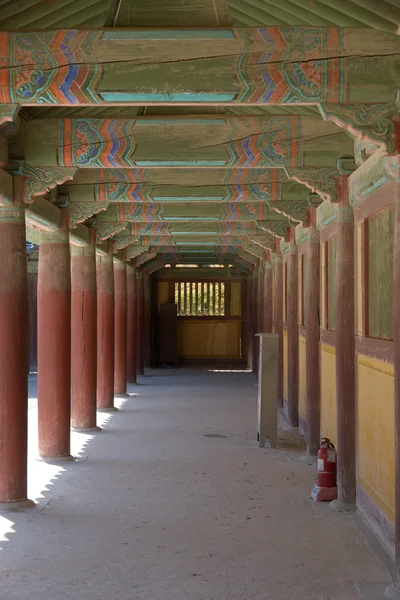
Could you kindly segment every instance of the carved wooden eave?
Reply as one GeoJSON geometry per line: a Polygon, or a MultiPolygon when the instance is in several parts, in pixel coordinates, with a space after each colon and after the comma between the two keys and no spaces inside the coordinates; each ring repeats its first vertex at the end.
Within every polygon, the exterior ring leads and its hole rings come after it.
{"type": "Polygon", "coordinates": [[[147,246],[129,246],[127,249],[126,257],[128,261],[129,260],[135,258],[136,258],[142,254],[142,253],[147,252],[148,248],[147,246]]]}
{"type": "Polygon", "coordinates": [[[82,223],[91,217],[97,214],[102,211],[106,211],[108,207],[108,203],[102,202],[68,202],[69,216],[69,226],[72,228],[76,228],[78,224],[82,223]]]}
{"type": "Polygon", "coordinates": [[[130,235],[123,235],[121,236],[117,236],[115,239],[115,246],[116,250],[121,250],[139,241],[139,237],[130,235]]]}
{"type": "Polygon", "coordinates": [[[46,167],[42,168],[38,167],[25,167],[23,177],[25,181],[25,187],[24,200],[26,204],[30,204],[34,202],[36,196],[40,196],[45,194],[57,186],[62,184],[69,180],[72,180],[77,171],[77,168],[66,168],[54,167],[50,168],[46,167]]]}
{"type": "Polygon", "coordinates": [[[352,206],[356,206],[360,204],[373,193],[380,189],[383,186],[391,182],[395,182],[400,183],[398,166],[399,160],[399,156],[386,156],[382,148],[381,150],[375,153],[352,174],[349,178],[349,201],[352,206]]]}
{"type": "Polygon", "coordinates": [[[308,210],[310,207],[309,203],[304,201],[291,201],[285,202],[283,202],[269,203],[270,208],[276,212],[291,219],[292,220],[306,224],[308,217],[308,210]]]}
{"type": "Polygon", "coordinates": [[[15,176],[19,176],[23,179],[22,201],[26,204],[32,204],[37,196],[42,196],[67,181],[72,180],[78,170],[76,167],[67,168],[61,167],[34,167],[26,166],[23,161],[11,161],[7,168],[9,174],[15,176]]]}
{"type": "Polygon", "coordinates": [[[125,230],[128,224],[124,222],[116,223],[102,222],[104,223],[96,223],[95,227],[97,232],[97,241],[100,243],[112,237],[116,234],[121,232],[125,230]]]}
{"type": "Polygon", "coordinates": [[[233,262],[235,269],[237,269],[239,273],[243,273],[246,277],[250,272],[250,269],[248,265],[243,263],[239,258],[237,258],[233,260],[233,262]]]}
{"type": "Polygon", "coordinates": [[[251,237],[250,240],[252,243],[257,245],[265,250],[273,250],[275,246],[275,239],[276,239],[273,235],[269,235],[267,236],[251,237]]]}
{"type": "Polygon", "coordinates": [[[324,168],[301,168],[299,169],[285,168],[288,177],[298,182],[303,184],[307,187],[315,194],[319,195],[323,201],[327,200],[334,203],[338,202],[337,191],[337,179],[342,174],[346,174],[350,175],[356,168],[353,158],[338,158],[337,166],[324,168]]]}
{"type": "Polygon", "coordinates": [[[349,134],[353,138],[377,145],[382,148],[389,154],[394,153],[396,148],[395,135],[395,127],[393,118],[399,116],[399,105],[394,102],[381,104],[350,104],[346,105],[333,103],[327,104],[320,104],[319,109],[325,121],[332,121],[341,128],[345,129],[349,134]]]}
{"type": "Polygon", "coordinates": [[[288,220],[284,221],[257,221],[258,228],[276,237],[278,237],[286,241],[290,240],[289,239],[289,228],[293,223],[288,220]]]}
{"type": "Polygon", "coordinates": [[[136,262],[137,266],[139,266],[143,265],[154,258],[158,257],[157,256],[157,252],[145,252],[138,257],[136,262]]]}
{"type": "Polygon", "coordinates": [[[243,254],[241,254],[241,258],[249,262],[253,265],[257,265],[260,257],[256,254],[252,252],[247,248],[245,248],[243,254]]]}
{"type": "Polygon", "coordinates": [[[0,135],[7,136],[10,132],[15,133],[15,128],[18,124],[17,118],[20,107],[18,104],[0,104],[0,135]],[[10,127],[10,124],[16,124],[12,127],[10,127]]]}
{"type": "Polygon", "coordinates": [[[319,195],[324,200],[328,200],[332,202],[337,202],[337,183],[336,179],[339,175],[338,167],[327,167],[325,168],[298,168],[300,169],[285,168],[288,177],[299,183],[303,184],[313,192],[319,195]]]}

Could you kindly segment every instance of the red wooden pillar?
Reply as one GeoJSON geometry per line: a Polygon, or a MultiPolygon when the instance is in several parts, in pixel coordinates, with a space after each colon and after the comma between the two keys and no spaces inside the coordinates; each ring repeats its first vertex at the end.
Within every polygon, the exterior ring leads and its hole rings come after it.
{"type": "Polygon", "coordinates": [[[258,372],[258,352],[257,343],[258,339],[256,336],[258,324],[259,304],[259,281],[258,266],[256,266],[253,273],[253,291],[252,296],[253,300],[252,307],[252,313],[251,317],[252,321],[252,372],[257,375],[258,372]]]}
{"type": "Polygon", "coordinates": [[[38,274],[38,251],[29,256],[29,260],[27,265],[28,273],[28,299],[29,321],[29,373],[37,373],[37,296],[38,274]]]}
{"type": "Polygon", "coordinates": [[[253,339],[252,322],[253,293],[253,280],[250,274],[247,280],[247,294],[246,317],[246,334],[247,356],[247,367],[250,369],[252,366],[252,343],[253,339]]]}
{"type": "Polygon", "coordinates": [[[398,154],[396,158],[396,191],[394,203],[394,293],[393,301],[394,305],[394,386],[395,432],[395,543],[396,581],[386,589],[386,596],[395,600],[400,600],[400,315],[399,311],[400,301],[400,119],[396,119],[395,124],[395,128],[398,154]]]}
{"type": "Polygon", "coordinates": [[[126,395],[127,391],[127,275],[125,262],[115,262],[114,267],[115,308],[115,322],[114,373],[114,393],[120,395],[126,395]]]}
{"type": "Polygon", "coordinates": [[[137,375],[144,375],[144,283],[143,274],[137,268],[136,272],[137,298],[137,375]]]}
{"type": "MultiPolygon", "coordinates": [[[[264,299],[264,269],[263,260],[261,260],[260,263],[258,279],[258,306],[257,325],[257,329],[256,333],[260,333],[264,332],[264,316],[265,312],[264,299]]],[[[259,348],[259,338],[257,338],[257,344],[259,348]]]]}
{"type": "Polygon", "coordinates": [[[280,242],[276,241],[276,253],[273,264],[274,272],[274,313],[273,317],[274,321],[274,333],[279,334],[278,355],[278,400],[281,407],[283,406],[283,271],[282,256],[280,252],[280,242]]]}
{"type": "Polygon", "coordinates": [[[71,426],[78,430],[98,430],[96,423],[96,394],[97,372],[97,305],[96,282],[96,258],[95,231],[93,228],[90,232],[90,244],[85,247],[71,245],[70,249],[71,253],[71,426]]]}
{"type": "Polygon", "coordinates": [[[311,208],[309,214],[309,234],[307,254],[306,308],[306,334],[307,338],[306,349],[306,410],[307,432],[307,454],[316,456],[320,443],[320,357],[319,338],[320,331],[319,312],[320,290],[320,236],[316,224],[316,208],[311,208]]]}
{"type": "Polygon", "coordinates": [[[67,209],[61,209],[61,230],[56,233],[40,233],[38,286],[38,415],[39,455],[44,458],[63,460],[72,460],[70,453],[71,386],[71,285],[69,235],[67,217],[67,209]]]}
{"type": "Polygon", "coordinates": [[[288,304],[287,315],[288,347],[288,415],[291,426],[298,427],[298,422],[299,378],[299,351],[298,328],[298,257],[297,248],[295,242],[295,229],[292,225],[290,228],[290,243],[288,261],[288,280],[287,303],[288,304]]]}
{"type": "Polygon", "coordinates": [[[348,202],[348,175],[340,175],[338,182],[338,195],[339,203],[337,217],[336,291],[336,372],[337,432],[337,442],[338,446],[337,465],[338,500],[333,502],[331,506],[346,509],[353,508],[356,500],[355,427],[355,348],[354,325],[354,225],[353,210],[348,202]]]}
{"type": "Polygon", "coordinates": [[[144,367],[150,367],[151,357],[151,275],[145,273],[144,278],[144,329],[143,333],[144,361],[144,367]]]}
{"type": "Polygon", "coordinates": [[[264,278],[263,282],[264,294],[264,325],[263,329],[265,333],[272,333],[273,329],[273,296],[272,273],[272,264],[271,262],[270,251],[264,264],[264,278]]]}
{"type": "Polygon", "coordinates": [[[28,396],[28,299],[25,228],[25,210],[15,205],[9,208],[0,208],[0,345],[1,382],[0,391],[0,489],[0,508],[20,508],[35,505],[27,497],[27,432],[28,396]]]}
{"type": "Polygon", "coordinates": [[[96,256],[97,300],[97,409],[100,411],[114,411],[118,409],[114,405],[114,286],[113,263],[113,242],[109,241],[107,254],[96,256]]]}
{"type": "Polygon", "coordinates": [[[136,331],[137,327],[136,320],[137,319],[136,312],[136,266],[128,264],[127,267],[127,383],[136,383],[136,331]]]}

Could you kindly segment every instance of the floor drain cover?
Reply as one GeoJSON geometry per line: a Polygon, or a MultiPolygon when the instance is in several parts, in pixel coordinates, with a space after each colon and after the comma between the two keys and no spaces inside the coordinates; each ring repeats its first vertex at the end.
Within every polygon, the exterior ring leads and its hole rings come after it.
{"type": "Polygon", "coordinates": [[[213,433],[215,434],[204,434],[204,437],[211,438],[226,438],[226,436],[221,434],[217,434],[213,433]]]}

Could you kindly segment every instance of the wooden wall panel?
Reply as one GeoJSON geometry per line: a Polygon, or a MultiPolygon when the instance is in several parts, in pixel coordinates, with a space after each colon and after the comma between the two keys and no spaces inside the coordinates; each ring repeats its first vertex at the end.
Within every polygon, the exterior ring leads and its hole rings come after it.
{"type": "Polygon", "coordinates": [[[288,334],[287,330],[284,330],[283,335],[283,394],[286,401],[288,397],[288,334]]]}
{"type": "Polygon", "coordinates": [[[230,286],[230,316],[241,316],[241,282],[232,282],[230,286]]]}
{"type": "Polygon", "coordinates": [[[299,338],[299,417],[300,427],[302,427],[302,423],[306,423],[306,338],[300,335],[299,338]]]}
{"type": "Polygon", "coordinates": [[[393,339],[393,250],[394,232],[393,207],[389,207],[368,219],[368,243],[367,247],[368,257],[368,312],[368,333],[370,337],[385,339],[393,339]]]}
{"type": "Polygon", "coordinates": [[[241,322],[237,320],[207,320],[205,317],[197,319],[178,320],[178,349],[179,357],[183,359],[187,358],[194,359],[218,358],[237,359],[241,357],[241,322]]]}
{"type": "Polygon", "coordinates": [[[327,437],[331,439],[336,446],[337,442],[336,403],[336,352],[335,348],[327,344],[321,344],[321,437],[327,437]]]}

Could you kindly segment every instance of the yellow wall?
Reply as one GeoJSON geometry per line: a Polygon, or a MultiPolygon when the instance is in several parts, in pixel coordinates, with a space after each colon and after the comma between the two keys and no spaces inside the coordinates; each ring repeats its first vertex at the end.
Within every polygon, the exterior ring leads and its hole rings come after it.
{"type": "Polygon", "coordinates": [[[168,303],[169,301],[169,283],[167,282],[158,282],[157,287],[157,293],[158,303],[159,305],[168,303]]]}
{"type": "Polygon", "coordinates": [[[287,400],[288,396],[288,335],[287,331],[284,331],[283,334],[283,390],[284,396],[287,400]]]}
{"type": "Polygon", "coordinates": [[[241,316],[241,282],[231,282],[231,291],[230,314],[233,316],[241,316]]]}
{"type": "Polygon", "coordinates": [[[306,420],[306,338],[302,336],[299,336],[299,414],[302,419],[306,420]]]}
{"type": "Polygon", "coordinates": [[[394,459],[395,444],[394,439],[394,384],[393,365],[367,356],[358,355],[357,364],[357,430],[358,482],[363,489],[372,499],[380,509],[384,511],[391,521],[394,521],[394,474],[395,470],[394,459]]]}
{"type": "Polygon", "coordinates": [[[241,354],[241,322],[237,320],[208,320],[203,317],[200,319],[178,320],[178,352],[180,357],[185,358],[240,358],[241,354]]]}
{"type": "Polygon", "coordinates": [[[335,348],[327,344],[321,344],[321,437],[327,437],[331,439],[335,445],[337,444],[336,405],[336,352],[335,348]]]}

